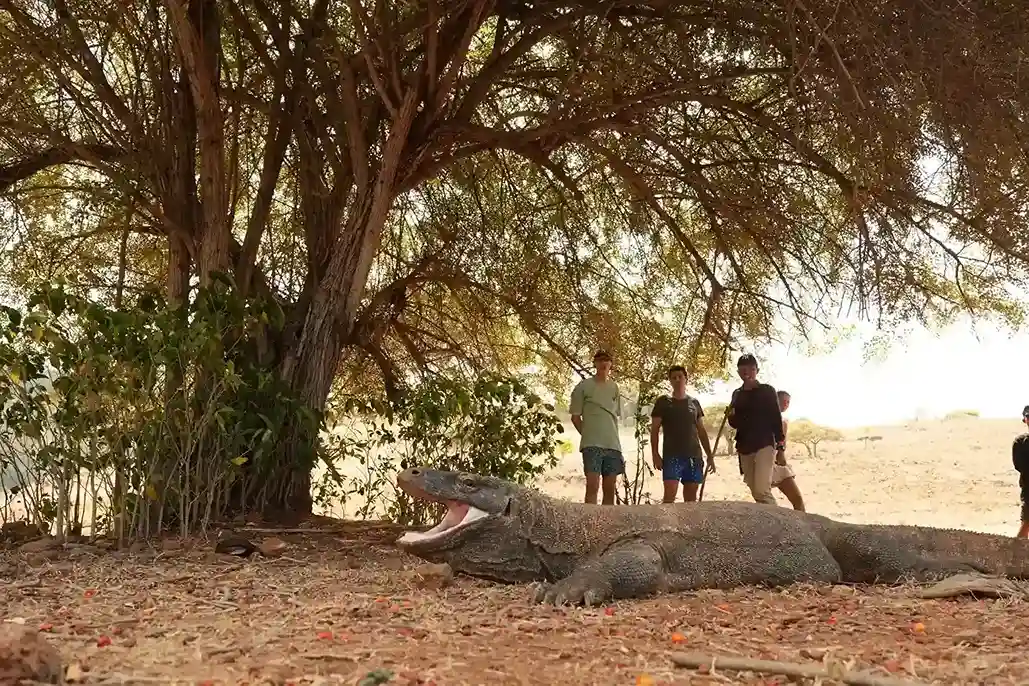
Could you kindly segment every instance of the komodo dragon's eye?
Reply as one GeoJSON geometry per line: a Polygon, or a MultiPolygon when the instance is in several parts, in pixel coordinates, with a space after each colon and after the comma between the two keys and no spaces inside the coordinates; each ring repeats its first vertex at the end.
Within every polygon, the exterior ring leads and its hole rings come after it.
{"type": "Polygon", "coordinates": [[[458,480],[460,484],[464,486],[471,487],[475,485],[475,480],[471,476],[465,475],[461,475],[458,480]]]}

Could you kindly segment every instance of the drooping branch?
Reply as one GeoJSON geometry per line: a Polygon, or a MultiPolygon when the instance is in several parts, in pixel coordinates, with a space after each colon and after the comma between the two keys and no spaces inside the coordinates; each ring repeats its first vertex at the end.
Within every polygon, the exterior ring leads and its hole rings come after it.
{"type": "Polygon", "coordinates": [[[85,164],[95,166],[115,164],[126,161],[131,155],[126,151],[112,145],[69,142],[63,145],[55,146],[25,157],[20,160],[0,167],[0,193],[7,191],[11,186],[51,167],[68,164],[85,164]]]}

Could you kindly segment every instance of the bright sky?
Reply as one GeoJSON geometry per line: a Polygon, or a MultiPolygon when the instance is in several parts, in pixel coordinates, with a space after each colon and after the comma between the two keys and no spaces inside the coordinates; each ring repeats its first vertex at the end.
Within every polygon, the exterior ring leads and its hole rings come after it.
{"type": "MultiPolygon", "coordinates": [[[[936,334],[920,328],[900,337],[882,359],[863,361],[863,344],[873,336],[871,331],[840,344],[832,353],[808,357],[801,340],[792,346],[776,345],[757,353],[761,365],[759,379],[791,393],[790,418],[806,417],[818,423],[841,427],[900,423],[911,419],[939,417],[958,409],[978,410],[983,417],[1010,418],[1017,429],[1022,408],[1029,403],[1029,331],[1015,333],[992,323],[964,321],[936,334]]],[[[713,392],[698,394],[702,402],[727,402],[732,389],[740,384],[735,376],[730,384],[716,383],[713,392]]]]}

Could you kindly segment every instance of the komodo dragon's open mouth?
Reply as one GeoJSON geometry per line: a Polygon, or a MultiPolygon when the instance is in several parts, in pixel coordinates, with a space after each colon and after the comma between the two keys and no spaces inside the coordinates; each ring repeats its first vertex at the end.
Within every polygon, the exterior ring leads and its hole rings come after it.
{"type": "Polygon", "coordinates": [[[489,517],[489,513],[468,503],[452,500],[445,500],[434,497],[409,483],[400,482],[401,488],[411,496],[416,499],[424,501],[441,503],[447,506],[447,512],[443,518],[436,526],[425,532],[408,532],[398,539],[397,544],[408,544],[425,543],[442,539],[475,522],[489,517]]]}
{"type": "Polygon", "coordinates": [[[490,516],[485,512],[466,503],[452,501],[445,503],[449,510],[440,522],[430,530],[423,532],[408,532],[399,539],[397,543],[419,543],[442,539],[445,535],[454,533],[458,530],[474,522],[490,516]]]}

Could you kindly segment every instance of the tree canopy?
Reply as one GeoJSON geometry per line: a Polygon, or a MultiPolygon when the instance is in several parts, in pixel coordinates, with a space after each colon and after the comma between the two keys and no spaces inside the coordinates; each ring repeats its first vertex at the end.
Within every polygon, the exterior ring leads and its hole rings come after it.
{"type": "Polygon", "coordinates": [[[94,297],[112,301],[159,283],[174,303],[219,272],[230,273],[242,294],[272,298],[286,314],[282,332],[270,332],[260,353],[305,403],[320,411],[337,376],[396,394],[415,373],[537,367],[555,389],[599,344],[611,349],[632,378],[651,377],[676,356],[705,375],[722,368],[727,347],[739,340],[776,336],[782,320],[803,331],[830,326],[833,315],[854,305],[884,326],[902,319],[938,323],[961,312],[992,312],[1018,322],[1015,288],[1025,288],[1028,262],[1025,153],[1029,96],[1021,69],[1029,41],[1029,8],[1017,0],[772,0],[607,2],[479,0],[443,1],[146,0],[116,6],[91,0],[0,0],[0,190],[4,195],[4,282],[14,293],[63,275],[94,297]]]}

